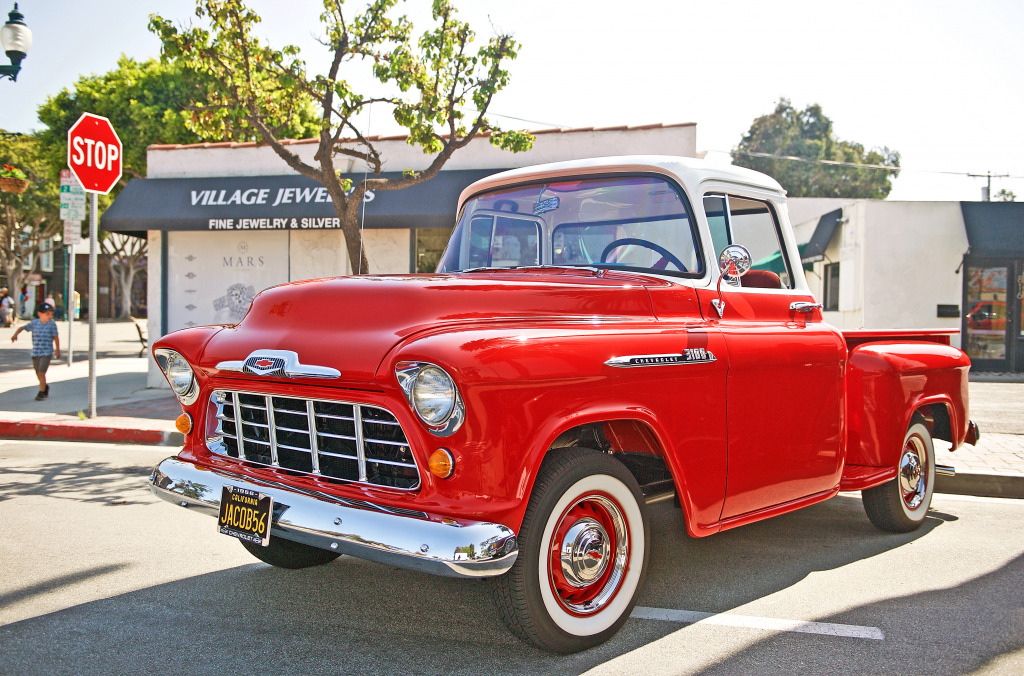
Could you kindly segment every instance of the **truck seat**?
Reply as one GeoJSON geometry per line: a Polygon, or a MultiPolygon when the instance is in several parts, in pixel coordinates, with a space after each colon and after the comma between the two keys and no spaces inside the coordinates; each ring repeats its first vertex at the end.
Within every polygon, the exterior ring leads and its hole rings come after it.
{"type": "Polygon", "coordinates": [[[782,289],[781,281],[778,275],[771,271],[750,269],[741,279],[741,287],[753,288],[782,289]]]}

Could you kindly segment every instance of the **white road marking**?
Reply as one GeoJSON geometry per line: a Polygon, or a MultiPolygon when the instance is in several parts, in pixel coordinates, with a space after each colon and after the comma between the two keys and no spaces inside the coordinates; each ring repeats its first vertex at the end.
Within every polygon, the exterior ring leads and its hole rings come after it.
{"type": "Polygon", "coordinates": [[[644,607],[635,607],[631,614],[632,618],[677,622],[689,624],[707,624],[777,631],[792,632],[875,640],[884,640],[885,636],[881,629],[874,627],[771,618],[723,613],[712,613],[644,607]]]}
{"type": "Polygon", "coordinates": [[[1009,498],[987,497],[953,494],[944,494],[934,494],[933,499],[933,503],[938,502],[952,501],[985,503],[1018,506],[1024,506],[1024,500],[1017,498],[1009,498]]]}

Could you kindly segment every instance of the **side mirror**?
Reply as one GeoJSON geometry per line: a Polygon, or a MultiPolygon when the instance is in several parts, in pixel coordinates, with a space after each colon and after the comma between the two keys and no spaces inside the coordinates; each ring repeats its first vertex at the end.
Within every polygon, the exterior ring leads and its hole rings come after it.
{"type": "Polygon", "coordinates": [[[748,250],[744,247],[740,245],[731,245],[724,248],[719,256],[719,265],[722,276],[737,279],[745,274],[750,270],[752,265],[751,256],[748,250]]]}
{"type": "Polygon", "coordinates": [[[722,280],[727,277],[737,280],[748,272],[752,265],[751,256],[748,250],[740,245],[731,245],[724,248],[719,256],[719,265],[721,273],[717,286],[718,298],[710,302],[720,318],[724,317],[725,303],[721,291],[722,280]]]}

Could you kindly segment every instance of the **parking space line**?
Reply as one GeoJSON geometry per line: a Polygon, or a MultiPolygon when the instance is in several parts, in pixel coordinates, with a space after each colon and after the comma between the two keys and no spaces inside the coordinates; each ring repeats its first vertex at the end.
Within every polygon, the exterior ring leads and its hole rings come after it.
{"type": "Polygon", "coordinates": [[[878,627],[873,627],[772,618],[721,613],[712,613],[644,607],[635,607],[631,614],[633,618],[676,622],[690,624],[706,624],[767,630],[802,633],[875,640],[884,640],[884,633],[878,627]]]}

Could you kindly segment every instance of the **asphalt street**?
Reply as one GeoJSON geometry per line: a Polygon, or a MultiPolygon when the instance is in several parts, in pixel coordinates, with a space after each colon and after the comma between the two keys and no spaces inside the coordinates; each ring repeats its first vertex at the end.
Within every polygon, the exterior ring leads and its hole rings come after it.
{"type": "Polygon", "coordinates": [[[907,536],[881,533],[868,523],[857,496],[849,494],[789,515],[697,540],[685,536],[680,512],[668,502],[651,506],[654,542],[650,572],[633,618],[611,642],[576,656],[553,656],[521,643],[504,629],[494,610],[486,582],[436,578],[344,557],[324,567],[297,571],[278,570],[254,561],[237,542],[216,533],[214,519],[157,500],[144,485],[148,471],[170,450],[144,446],[0,441],[0,558],[0,674],[184,673],[617,674],[867,674],[1021,674],[1024,664],[1024,501],[937,495],[925,527],[907,536]]]}

